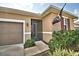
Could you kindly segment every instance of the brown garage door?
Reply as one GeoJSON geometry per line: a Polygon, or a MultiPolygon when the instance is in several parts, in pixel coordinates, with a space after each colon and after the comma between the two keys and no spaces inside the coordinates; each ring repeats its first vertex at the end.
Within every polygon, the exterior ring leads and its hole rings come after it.
{"type": "Polygon", "coordinates": [[[23,23],[11,22],[4,22],[0,21],[0,45],[4,45],[15,44],[22,43],[23,41],[23,23]]]}

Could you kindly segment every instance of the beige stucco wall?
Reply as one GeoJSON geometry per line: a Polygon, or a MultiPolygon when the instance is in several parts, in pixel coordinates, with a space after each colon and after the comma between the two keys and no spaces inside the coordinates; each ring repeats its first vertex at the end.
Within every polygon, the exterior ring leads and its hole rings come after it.
{"type": "Polygon", "coordinates": [[[61,26],[60,22],[54,25],[52,25],[52,22],[56,15],[52,13],[50,13],[50,14],[43,18],[42,20],[43,22],[42,21],[43,27],[43,31],[46,32],[50,32],[56,30],[61,30],[61,29],[60,25],[61,26]]]}
{"type": "MultiPolygon", "coordinates": [[[[43,27],[43,32],[49,32],[47,33],[43,33],[43,39],[45,42],[49,42],[52,37],[52,33],[53,31],[57,31],[61,30],[61,22],[57,23],[53,25],[52,24],[53,18],[58,14],[50,13],[49,14],[42,18],[43,23],[42,21],[43,27]]],[[[70,19],[70,15],[69,18],[66,14],[66,17],[68,17],[70,21],[70,29],[73,30],[74,30],[74,21],[71,17],[70,19]]]]}
{"type": "Polygon", "coordinates": [[[74,20],[72,18],[68,18],[70,19],[70,29],[73,30],[74,30],[74,20]]]}
{"type": "Polygon", "coordinates": [[[42,21],[43,27],[43,32],[49,32],[47,33],[43,33],[43,39],[45,42],[49,42],[50,40],[51,38],[52,40],[52,33],[54,30],[59,31],[57,30],[61,30],[61,26],[60,22],[54,25],[52,25],[52,22],[54,18],[56,15],[57,14],[50,13],[50,14],[46,16],[42,19],[43,23],[42,21]]]}

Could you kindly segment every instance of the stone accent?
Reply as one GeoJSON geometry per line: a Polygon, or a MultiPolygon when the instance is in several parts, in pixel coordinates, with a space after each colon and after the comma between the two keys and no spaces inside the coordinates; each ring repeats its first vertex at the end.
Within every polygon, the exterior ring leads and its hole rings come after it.
{"type": "Polygon", "coordinates": [[[26,48],[24,52],[26,56],[30,56],[39,55],[39,54],[49,50],[48,44],[47,46],[44,42],[40,41],[37,41],[35,42],[36,46],[28,48],[26,48]]]}

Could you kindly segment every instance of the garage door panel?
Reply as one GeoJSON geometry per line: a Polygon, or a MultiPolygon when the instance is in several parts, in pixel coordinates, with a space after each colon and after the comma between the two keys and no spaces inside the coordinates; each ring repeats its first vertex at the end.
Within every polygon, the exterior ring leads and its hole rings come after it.
{"type": "Polygon", "coordinates": [[[0,22],[0,45],[16,44],[24,42],[23,41],[23,23],[19,23],[11,22],[0,22]]]}

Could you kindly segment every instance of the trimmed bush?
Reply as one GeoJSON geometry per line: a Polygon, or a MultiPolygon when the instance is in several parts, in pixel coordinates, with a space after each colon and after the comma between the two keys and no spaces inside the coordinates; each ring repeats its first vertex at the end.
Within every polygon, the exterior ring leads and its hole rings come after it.
{"type": "Polygon", "coordinates": [[[29,39],[25,42],[24,47],[25,48],[31,47],[36,45],[35,44],[34,41],[35,43],[34,39],[29,39]]]}
{"type": "Polygon", "coordinates": [[[67,49],[67,50],[71,49],[72,50],[73,48],[74,52],[76,49],[78,52],[79,48],[78,46],[79,44],[79,30],[72,30],[68,31],[56,31],[58,32],[54,31],[52,35],[54,38],[51,39],[48,44],[51,52],[55,51],[57,49],[67,49]],[[75,49],[74,50],[74,48],[75,48],[75,49]],[[77,50],[77,48],[78,48],[78,49],[77,50]]]}

